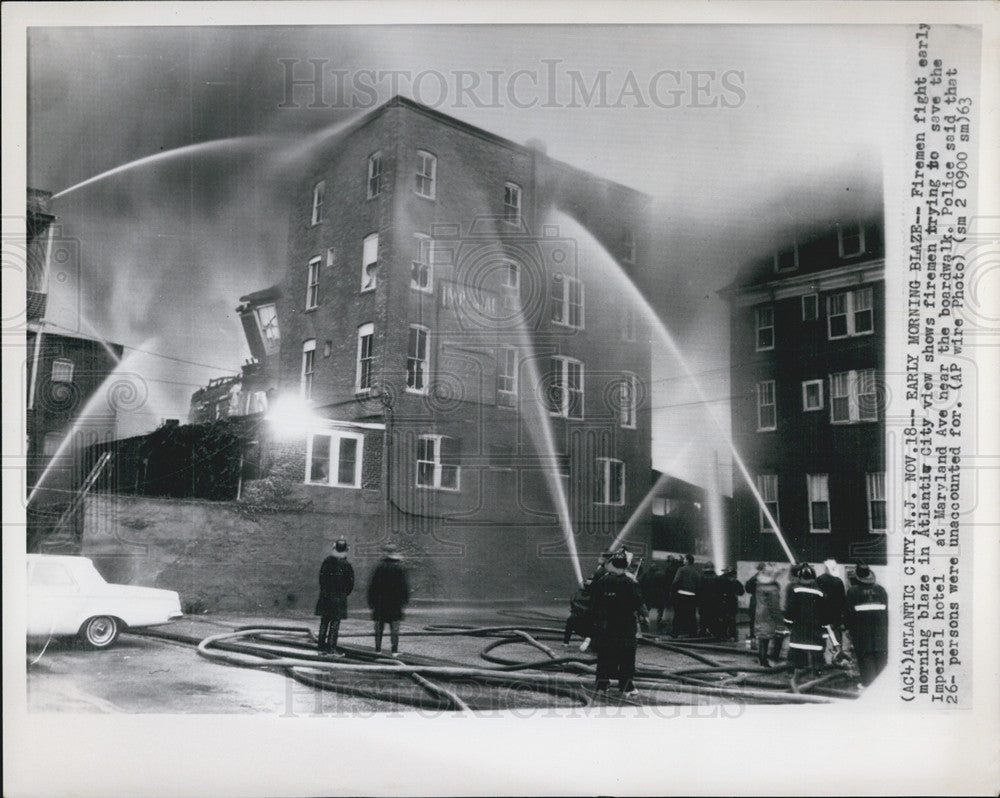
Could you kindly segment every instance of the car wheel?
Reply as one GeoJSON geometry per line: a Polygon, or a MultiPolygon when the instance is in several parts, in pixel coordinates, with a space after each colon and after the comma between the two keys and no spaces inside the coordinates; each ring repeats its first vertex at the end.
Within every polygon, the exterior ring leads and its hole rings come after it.
{"type": "Polygon", "coordinates": [[[111,616],[95,616],[86,621],[80,631],[80,636],[83,642],[90,648],[101,649],[111,646],[117,638],[120,630],[119,622],[111,616]]]}

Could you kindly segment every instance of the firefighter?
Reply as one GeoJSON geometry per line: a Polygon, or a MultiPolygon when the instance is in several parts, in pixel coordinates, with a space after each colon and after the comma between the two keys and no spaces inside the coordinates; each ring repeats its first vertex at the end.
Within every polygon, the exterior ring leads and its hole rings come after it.
{"type": "Polygon", "coordinates": [[[661,630],[664,612],[668,602],[669,585],[666,580],[666,570],[660,563],[653,563],[643,573],[639,580],[644,601],[649,608],[652,616],[652,610],[656,610],[656,620],[655,631],[661,630]]]}
{"type": "Polygon", "coordinates": [[[685,564],[678,569],[671,586],[675,610],[673,626],[673,637],[695,636],[697,632],[697,621],[696,614],[698,585],[701,578],[701,572],[694,564],[694,556],[688,553],[685,557],[685,564]]]}
{"type": "Polygon", "coordinates": [[[825,608],[825,597],[822,590],[817,586],[814,569],[807,563],[802,563],[793,571],[796,575],[790,582],[786,590],[784,619],[791,631],[788,660],[795,667],[796,675],[807,669],[820,669],[824,663],[823,654],[825,647],[823,624],[825,608]]]}
{"type": "Polygon", "coordinates": [[[724,641],[737,641],[737,623],[738,597],[744,594],[744,586],[737,578],[736,568],[730,567],[725,570],[718,581],[719,603],[719,637],[724,641]]]}
{"type": "Polygon", "coordinates": [[[333,554],[325,558],[321,566],[319,577],[320,594],[316,605],[315,614],[321,617],[318,640],[318,652],[339,657],[346,656],[337,647],[340,624],[347,615],[347,597],[354,589],[354,571],[348,560],[348,544],[346,539],[340,538],[335,543],[333,554]]]}
{"type": "Polygon", "coordinates": [[[843,620],[850,636],[859,668],[862,685],[867,688],[887,665],[888,636],[887,594],[884,588],[876,583],[875,576],[867,565],[859,563],[851,580],[852,584],[846,595],[843,620]]]}
{"type": "Polygon", "coordinates": [[[629,561],[623,552],[617,552],[606,564],[607,574],[591,586],[592,602],[593,634],[597,652],[596,689],[600,692],[606,692],[612,678],[617,678],[619,688],[625,697],[635,697],[638,693],[633,684],[638,628],[635,615],[642,610],[643,604],[638,584],[625,573],[629,561]]]}
{"type": "Polygon", "coordinates": [[[700,636],[707,637],[720,637],[719,621],[721,597],[719,580],[713,562],[707,562],[704,566],[696,592],[700,636]]]}
{"type": "Polygon", "coordinates": [[[841,634],[840,629],[842,621],[846,589],[840,575],[840,568],[835,559],[828,559],[823,562],[825,572],[817,577],[817,585],[824,594],[824,624],[829,626],[833,636],[833,641],[838,647],[841,643],[841,634]]]}
{"type": "Polygon", "coordinates": [[[586,640],[590,640],[591,634],[590,628],[591,590],[592,580],[586,579],[583,584],[573,595],[570,600],[570,613],[564,628],[563,645],[567,647],[574,631],[586,640]]]}

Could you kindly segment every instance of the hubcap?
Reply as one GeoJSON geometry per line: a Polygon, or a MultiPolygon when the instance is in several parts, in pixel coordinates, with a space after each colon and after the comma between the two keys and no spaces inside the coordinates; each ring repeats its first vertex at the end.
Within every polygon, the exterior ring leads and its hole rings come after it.
{"type": "Polygon", "coordinates": [[[115,628],[115,624],[111,619],[105,618],[98,618],[91,622],[89,628],[89,633],[91,640],[95,643],[100,644],[108,642],[114,634],[115,628]]]}

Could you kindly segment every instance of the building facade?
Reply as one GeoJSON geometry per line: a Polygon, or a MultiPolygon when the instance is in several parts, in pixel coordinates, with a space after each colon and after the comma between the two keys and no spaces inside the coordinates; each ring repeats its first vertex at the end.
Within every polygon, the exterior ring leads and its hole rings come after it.
{"type": "Polygon", "coordinates": [[[730,302],[732,427],[735,444],[755,484],[756,494],[741,478],[734,487],[735,527],[739,560],[786,560],[774,530],[775,522],[798,560],[884,563],[886,526],[885,431],[884,404],[885,332],[884,245],[882,220],[850,221],[787,246],[770,257],[747,265],[722,293],[730,302]]]}
{"type": "Polygon", "coordinates": [[[281,284],[245,296],[239,310],[251,351],[273,385],[262,443],[265,464],[290,467],[316,512],[331,514],[331,535],[345,534],[373,552],[389,537],[448,574],[446,598],[562,596],[575,580],[567,526],[586,564],[608,544],[648,492],[650,467],[650,338],[611,271],[632,272],[647,260],[646,196],[555,161],[536,146],[519,145],[399,97],[366,115],[350,132],[316,149],[291,198],[288,267],[281,284]],[[568,218],[588,235],[569,235],[559,221],[568,218]]]}

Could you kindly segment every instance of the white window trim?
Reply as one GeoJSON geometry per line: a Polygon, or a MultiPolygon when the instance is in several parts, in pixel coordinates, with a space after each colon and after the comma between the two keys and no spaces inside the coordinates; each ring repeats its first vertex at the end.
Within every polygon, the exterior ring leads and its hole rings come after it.
{"type": "Polygon", "coordinates": [[[321,180],[314,184],[311,214],[311,226],[315,226],[319,224],[323,221],[325,194],[325,180],[321,180]]]}
{"type": "Polygon", "coordinates": [[[424,150],[417,150],[418,169],[414,175],[423,177],[425,181],[429,178],[430,186],[430,193],[426,194],[421,192],[415,184],[414,191],[417,196],[427,199],[432,200],[436,199],[436,177],[437,157],[428,151],[424,150]],[[429,159],[430,167],[430,175],[426,175],[420,170],[426,162],[425,159],[429,159]]]}
{"type": "Polygon", "coordinates": [[[71,359],[63,357],[57,357],[51,362],[50,377],[50,381],[58,383],[72,383],[75,370],[75,364],[71,359]],[[58,366],[63,366],[68,372],[68,378],[64,379],[56,379],[56,371],[58,366]]]}
{"type": "Polygon", "coordinates": [[[379,262],[378,251],[380,245],[379,232],[373,232],[364,237],[362,243],[362,276],[360,293],[365,293],[373,291],[377,288],[378,280],[378,275],[377,271],[379,262]],[[375,239],[375,260],[366,262],[365,245],[371,239],[375,239]],[[365,284],[368,277],[368,267],[373,265],[374,268],[370,276],[370,284],[365,284]]]}
{"type": "Polygon", "coordinates": [[[312,310],[318,307],[319,303],[319,286],[321,267],[321,256],[316,256],[309,261],[307,275],[307,293],[305,305],[305,310],[312,310]]]}
{"type": "Polygon", "coordinates": [[[760,432],[775,431],[777,428],[777,407],[776,384],[775,380],[763,380],[756,383],[757,431],[760,432]],[[767,406],[774,407],[774,424],[771,426],[764,426],[762,419],[762,409],[767,406]],[[770,384],[772,402],[767,404],[762,402],[762,387],[770,384]]]}
{"type": "Polygon", "coordinates": [[[497,406],[506,410],[518,410],[519,378],[518,348],[511,346],[502,346],[500,349],[501,357],[499,362],[505,365],[508,363],[507,354],[513,351],[513,373],[509,374],[502,372],[498,367],[497,376],[498,381],[497,392],[498,396],[502,394],[511,398],[510,404],[501,403],[498,399],[497,406]],[[499,380],[501,376],[511,379],[512,388],[509,390],[499,388],[499,380]]]}
{"type": "Polygon", "coordinates": [[[819,319],[819,298],[817,293],[813,292],[801,296],[801,318],[803,322],[816,321],[819,319]],[[811,318],[807,318],[806,311],[806,300],[811,298],[814,300],[816,315],[811,318]]]}
{"type": "Polygon", "coordinates": [[[434,440],[434,460],[419,460],[419,451],[415,469],[415,485],[418,489],[457,492],[461,490],[461,468],[460,464],[454,464],[456,478],[454,487],[441,486],[442,465],[452,465],[443,462],[441,456],[442,440],[450,436],[435,434],[425,434],[418,436],[418,440],[434,440]],[[420,485],[419,476],[420,465],[423,461],[433,463],[433,485],[420,485]]]}
{"type": "Polygon", "coordinates": [[[420,395],[427,395],[429,391],[431,360],[430,354],[431,334],[428,327],[421,325],[412,324],[407,327],[406,375],[406,383],[405,392],[420,395]],[[409,386],[409,371],[411,359],[417,361],[417,358],[411,358],[409,350],[409,332],[412,330],[419,330],[425,332],[425,355],[423,360],[424,366],[423,372],[424,378],[424,384],[422,388],[414,388],[409,386]]]}
{"type": "Polygon", "coordinates": [[[622,390],[628,390],[627,393],[620,396],[619,420],[619,427],[626,429],[637,429],[638,393],[638,378],[636,374],[631,372],[624,372],[621,380],[622,390]],[[631,419],[631,423],[626,423],[625,412],[625,401],[627,397],[628,403],[628,408],[631,419]],[[628,386],[627,389],[623,388],[627,382],[628,386]]]}
{"type": "Polygon", "coordinates": [[[426,262],[416,260],[412,261],[412,265],[426,266],[428,278],[426,286],[421,286],[414,281],[411,268],[410,289],[424,293],[432,293],[434,282],[434,242],[430,235],[423,233],[414,233],[417,249],[417,257],[419,258],[423,256],[425,252],[424,242],[427,242],[426,247],[426,262]]]}
{"type": "Polygon", "coordinates": [[[336,430],[311,432],[307,438],[304,484],[349,489],[360,489],[362,485],[364,447],[364,434],[336,430]],[[314,438],[320,436],[330,437],[330,459],[328,471],[328,478],[326,482],[311,481],[310,477],[312,462],[314,438]],[[353,483],[348,484],[335,482],[335,477],[339,472],[340,443],[341,439],[354,439],[357,443],[357,456],[353,483]]]}
{"type": "Polygon", "coordinates": [[[797,241],[791,248],[794,265],[787,268],[779,268],[779,259],[781,255],[786,253],[789,250],[784,250],[774,253],[773,259],[774,267],[774,272],[781,274],[793,272],[799,270],[799,253],[797,241]]]}
{"type": "Polygon", "coordinates": [[[866,250],[865,230],[863,225],[859,223],[855,225],[858,231],[859,245],[860,248],[854,252],[845,252],[844,245],[844,228],[838,224],[838,254],[841,259],[862,255],[866,250]]]}
{"type": "Polygon", "coordinates": [[[585,415],[585,367],[582,360],[566,356],[553,356],[551,360],[559,362],[558,383],[562,389],[561,398],[561,405],[559,411],[549,411],[550,415],[571,420],[582,420],[585,415]],[[579,393],[580,397],[580,411],[579,416],[570,416],[570,392],[568,388],[568,375],[570,362],[579,365],[580,381],[579,393]]]}
{"type": "MultiPolygon", "coordinates": [[[[780,525],[779,502],[779,494],[780,486],[777,474],[768,473],[757,475],[757,490],[765,504],[770,503],[774,504],[775,510],[773,514],[775,523],[780,525]],[[773,501],[767,501],[764,488],[764,479],[773,477],[774,481],[775,495],[773,501]]],[[[776,534],[776,530],[768,526],[767,519],[762,508],[758,506],[758,510],[760,529],[761,533],[776,534]]]]}
{"type": "Polygon", "coordinates": [[[616,458],[602,457],[598,457],[597,461],[601,466],[602,471],[603,495],[600,501],[595,501],[594,503],[601,506],[624,506],[625,502],[627,481],[625,462],[616,458]],[[621,493],[619,501],[615,502],[610,501],[611,491],[611,479],[612,463],[619,464],[621,471],[621,493]]]}
{"type": "Polygon", "coordinates": [[[624,231],[622,238],[622,262],[627,265],[634,265],[636,260],[636,240],[635,231],[629,228],[624,231]]]}
{"type": "Polygon", "coordinates": [[[303,398],[307,400],[312,400],[312,390],[315,377],[315,361],[316,339],[309,339],[303,342],[302,353],[300,379],[300,393],[303,398]],[[313,354],[312,363],[312,371],[306,372],[307,357],[308,352],[313,354]],[[307,373],[309,377],[307,389],[307,373]]]}
{"type": "Polygon", "coordinates": [[[631,307],[620,305],[621,309],[621,321],[619,326],[620,340],[624,342],[633,343],[637,341],[637,324],[634,310],[631,307]]]}
{"type": "Polygon", "coordinates": [[[776,339],[775,328],[774,305],[763,305],[755,308],[755,350],[759,352],[774,350],[776,339]],[[764,329],[771,329],[771,346],[760,347],[760,332],[764,329]],[[771,323],[768,325],[761,325],[760,312],[765,309],[769,309],[771,313],[771,323]]]}
{"type": "Polygon", "coordinates": [[[560,282],[562,289],[562,296],[560,302],[563,320],[552,319],[553,324],[571,329],[585,330],[585,310],[586,306],[585,295],[585,285],[582,280],[562,272],[559,272],[553,275],[553,282],[560,282]],[[580,290],[579,325],[572,324],[568,321],[570,306],[570,283],[578,284],[580,290]]]}
{"type": "Polygon", "coordinates": [[[829,392],[830,424],[835,425],[841,425],[871,423],[878,423],[878,411],[876,406],[875,418],[861,418],[859,386],[861,382],[861,375],[866,372],[871,372],[874,385],[876,374],[874,369],[868,369],[850,370],[846,372],[830,373],[829,378],[829,392]],[[835,397],[833,387],[833,378],[841,374],[847,375],[848,420],[834,420],[834,398],[846,398],[842,396],[835,397]]]}
{"type": "Polygon", "coordinates": [[[379,196],[382,191],[382,178],[383,172],[382,170],[381,151],[376,151],[368,156],[367,166],[366,197],[369,201],[379,196]],[[378,190],[372,193],[372,181],[376,177],[373,173],[373,165],[377,162],[379,166],[378,176],[378,190]]]}
{"type": "MultiPolygon", "coordinates": [[[[355,387],[355,393],[362,394],[367,394],[371,392],[373,386],[361,387],[362,365],[362,339],[370,334],[372,338],[372,351],[374,351],[374,323],[365,323],[358,326],[356,338],[356,364],[355,387]]],[[[374,355],[372,358],[374,362],[374,355]]]]}
{"type": "Polygon", "coordinates": [[[876,534],[883,535],[887,534],[888,522],[888,501],[885,495],[886,491],[886,483],[885,472],[869,472],[865,474],[866,492],[866,513],[868,521],[868,530],[870,534],[876,534]],[[886,528],[874,528],[871,507],[873,501],[882,501],[885,505],[886,528]],[[882,499],[873,499],[872,495],[870,478],[881,474],[882,490],[882,499]]]}
{"type": "Polygon", "coordinates": [[[824,407],[824,379],[802,381],[802,404],[803,412],[813,412],[822,410],[824,407]],[[807,386],[817,385],[819,389],[819,404],[815,407],[809,407],[807,400],[807,386]]]}
{"type": "Polygon", "coordinates": [[[280,327],[278,323],[277,306],[273,303],[267,303],[254,308],[254,317],[256,321],[261,339],[265,347],[280,343],[280,327]],[[268,335],[267,330],[260,314],[265,308],[271,308],[274,312],[274,322],[273,329],[277,329],[277,335],[272,338],[268,335]]]}
{"type": "Polygon", "coordinates": [[[504,186],[504,221],[509,225],[520,227],[522,219],[522,189],[518,184],[511,182],[507,182],[504,186]],[[513,189],[514,196],[516,197],[516,204],[512,205],[507,203],[507,189],[513,189]],[[514,219],[508,219],[508,209],[514,209],[514,219]]]}
{"type": "Polygon", "coordinates": [[[520,264],[516,261],[512,259],[505,259],[503,262],[503,269],[501,281],[501,286],[511,292],[520,291],[521,271],[520,264]],[[514,283],[509,282],[509,278],[512,273],[514,276],[514,283]]]}
{"type": "Polygon", "coordinates": [[[829,494],[829,474],[806,474],[807,499],[810,533],[815,534],[830,534],[832,531],[832,509],[829,494]],[[825,502],[827,506],[827,520],[828,526],[825,528],[816,528],[813,517],[813,502],[825,502]],[[823,477],[825,481],[826,498],[813,497],[811,490],[812,483],[809,477],[823,477]]]}
{"type": "Polygon", "coordinates": [[[874,334],[875,327],[874,320],[874,290],[870,285],[844,291],[839,291],[827,296],[827,324],[828,340],[840,340],[845,338],[866,336],[874,334]],[[871,295],[871,305],[869,309],[872,314],[872,329],[859,332],[855,332],[855,294],[863,291],[868,291],[871,295]],[[831,305],[833,298],[841,295],[845,296],[845,314],[834,314],[839,315],[846,315],[846,334],[833,336],[831,326],[833,315],[831,311],[831,305]]]}

